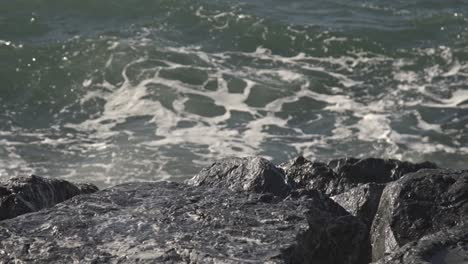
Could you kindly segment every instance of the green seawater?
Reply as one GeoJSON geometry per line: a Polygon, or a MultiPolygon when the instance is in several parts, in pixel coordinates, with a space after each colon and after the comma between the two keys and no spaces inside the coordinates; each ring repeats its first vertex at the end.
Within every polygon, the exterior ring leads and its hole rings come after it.
{"type": "Polygon", "coordinates": [[[421,0],[399,1],[360,1],[198,0],[0,0],[0,177],[5,178],[33,173],[76,181],[90,181],[102,187],[124,182],[169,179],[179,181],[189,178],[214,160],[230,156],[261,155],[279,163],[299,155],[316,161],[345,156],[395,158],[413,161],[431,160],[445,167],[466,168],[468,163],[468,1],[439,1],[421,0]]]}

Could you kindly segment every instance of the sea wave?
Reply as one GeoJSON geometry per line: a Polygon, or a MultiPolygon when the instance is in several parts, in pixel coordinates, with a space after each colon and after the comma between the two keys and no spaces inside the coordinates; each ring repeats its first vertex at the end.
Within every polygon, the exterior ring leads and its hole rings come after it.
{"type": "Polygon", "coordinates": [[[327,159],[345,156],[376,156],[417,161],[429,159],[451,167],[463,167],[468,158],[467,78],[466,17],[449,3],[441,7],[433,3],[396,3],[388,6],[363,2],[322,4],[297,1],[289,8],[276,1],[231,2],[181,1],[104,1],[100,3],[65,1],[45,12],[45,7],[55,1],[45,0],[35,4],[17,3],[16,13],[9,14],[15,5],[3,3],[0,19],[0,69],[0,176],[13,176],[33,173],[94,182],[101,186],[136,180],[186,179],[215,159],[228,156],[262,155],[277,162],[302,154],[312,159],[327,159]],[[416,6],[422,6],[430,11],[417,13],[416,6]],[[21,27],[16,32],[11,29],[13,22],[21,27]],[[337,15],[324,19],[331,12],[337,15]],[[438,9],[444,12],[429,12],[438,9]]]}

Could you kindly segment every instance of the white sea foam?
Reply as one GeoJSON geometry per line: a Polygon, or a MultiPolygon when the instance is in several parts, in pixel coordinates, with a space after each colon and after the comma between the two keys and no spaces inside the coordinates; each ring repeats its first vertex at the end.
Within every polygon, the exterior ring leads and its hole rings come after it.
{"type": "MultiPolygon", "coordinates": [[[[435,140],[450,132],[438,121],[424,119],[420,108],[441,109],[465,109],[468,101],[468,91],[461,81],[450,87],[448,98],[429,90],[430,86],[444,78],[463,77],[468,67],[455,60],[449,48],[427,49],[420,52],[428,56],[440,55],[447,65],[429,65],[421,72],[406,69],[416,62],[409,59],[395,59],[381,55],[361,52],[339,57],[317,57],[302,53],[289,57],[277,55],[270,49],[259,47],[253,52],[228,51],[224,52],[207,52],[198,46],[190,47],[156,47],[159,53],[171,53],[194,61],[189,68],[205,73],[207,77],[197,84],[161,74],[162,70],[171,72],[189,67],[175,58],[153,58],[147,54],[128,63],[121,72],[123,81],[119,82],[99,78],[87,77],[81,81],[84,94],[80,99],[81,108],[96,99],[103,100],[102,110],[85,121],[65,124],[65,128],[75,131],[70,137],[55,137],[47,134],[31,133],[30,138],[42,138],[34,143],[56,150],[54,155],[70,157],[69,164],[55,168],[64,178],[90,180],[104,186],[128,181],[174,179],[178,176],[188,177],[213,160],[228,156],[243,156],[260,154],[272,159],[301,154],[313,159],[351,155],[368,155],[419,160],[434,153],[468,154],[468,148],[435,140]],[[139,70],[150,73],[140,80],[130,73],[130,68],[155,59],[164,64],[139,70]],[[379,66],[391,69],[391,74],[368,80],[361,71],[378,71],[379,66]],[[241,91],[232,92],[227,75],[242,80],[241,91]],[[287,151],[286,155],[264,151],[275,147],[287,151]],[[369,92],[383,80],[384,84],[376,95],[369,92]],[[238,66],[238,60],[256,62],[238,66]],[[306,99],[314,105],[299,105],[306,99]],[[207,88],[211,82],[215,82],[215,88],[207,88]],[[214,115],[216,109],[225,109],[214,115]],[[204,110],[206,115],[194,110],[204,110]],[[284,110],[295,105],[292,110],[284,110]]],[[[21,145],[27,143],[8,140],[0,147],[0,151],[12,153],[9,159],[1,159],[0,174],[8,174],[20,167],[32,171],[38,163],[24,160],[17,154],[21,145]]],[[[146,40],[132,41],[135,50],[146,48],[150,42],[146,40]]],[[[111,40],[108,50],[117,53],[125,46],[111,40]]],[[[117,62],[112,52],[104,65],[110,69],[117,62]]],[[[233,14],[218,14],[211,19],[222,19],[233,14]]],[[[330,38],[328,42],[346,41],[340,38],[330,38]]],[[[462,122],[454,118],[452,122],[462,122]]]]}
{"type": "MultiPolygon", "coordinates": [[[[378,142],[387,145],[387,155],[395,157],[404,157],[398,150],[398,144],[404,144],[413,150],[423,153],[431,153],[435,151],[444,151],[450,153],[461,151],[441,144],[426,143],[424,138],[404,134],[393,129],[391,123],[399,114],[398,107],[414,106],[414,103],[402,101],[397,92],[368,103],[358,102],[350,93],[331,95],[311,90],[309,78],[303,70],[319,72],[339,82],[342,88],[330,87],[339,92],[363,85],[365,81],[353,79],[350,75],[322,66],[326,62],[352,73],[354,67],[366,64],[370,65],[389,62],[389,58],[378,56],[374,58],[368,54],[358,54],[357,58],[314,58],[301,53],[293,57],[284,57],[272,54],[270,50],[259,47],[252,53],[230,52],[212,54],[203,52],[199,47],[190,47],[176,48],[167,48],[171,52],[194,56],[210,66],[192,66],[208,73],[207,81],[202,86],[192,85],[176,80],[170,80],[162,77],[158,74],[135,85],[131,85],[126,72],[129,66],[143,61],[148,58],[142,58],[127,65],[122,73],[125,80],[119,87],[109,87],[112,92],[89,91],[83,98],[83,102],[97,96],[106,100],[104,110],[98,118],[78,124],[68,124],[69,127],[83,131],[93,131],[93,137],[102,139],[105,143],[86,146],[97,151],[105,148],[107,144],[105,140],[119,133],[115,128],[118,124],[125,123],[128,118],[138,116],[152,116],[150,123],[156,124],[155,134],[158,138],[141,141],[139,146],[144,146],[156,152],[172,146],[199,146],[207,151],[187,150],[202,156],[195,163],[202,165],[211,160],[225,156],[254,155],[260,153],[264,144],[280,136],[270,134],[264,129],[271,126],[281,127],[295,135],[297,141],[289,144],[295,148],[297,153],[303,153],[310,156],[319,155],[318,148],[330,148],[332,142],[346,141],[354,139],[371,144],[378,142]],[[323,109],[337,116],[331,135],[311,134],[295,127],[290,127],[289,118],[284,119],[278,116],[285,104],[297,103],[299,98],[307,97],[326,103],[323,109]],[[263,107],[253,107],[246,103],[256,85],[269,80],[286,85],[300,83],[300,89],[291,94],[273,100],[263,107]],[[222,107],[226,110],[224,114],[211,117],[202,116],[189,112],[185,107],[189,99],[186,94],[195,94],[209,98],[218,106],[222,107]],[[228,66],[232,56],[252,57],[285,65],[270,69],[258,69],[251,67],[244,67],[235,71],[228,66]],[[162,84],[177,95],[172,104],[172,110],[163,106],[160,101],[152,99],[142,99],[149,94],[147,87],[152,84],[162,84]],[[227,81],[223,78],[225,74],[239,77],[246,83],[242,93],[229,93],[227,81]],[[226,124],[231,120],[233,111],[246,112],[254,118],[235,127],[227,127],[226,124]],[[217,80],[217,90],[206,90],[202,88],[210,80],[217,80]],[[183,121],[194,123],[189,127],[181,127],[177,124],[183,121]]],[[[399,60],[394,63],[396,70],[393,77],[398,83],[397,91],[403,92],[415,90],[438,101],[435,103],[424,102],[422,105],[436,107],[458,107],[468,99],[468,93],[464,90],[454,91],[451,98],[441,99],[421,88],[421,76],[413,71],[404,71],[398,70],[409,62],[399,60]]],[[[458,73],[462,67],[456,63],[449,71],[444,73],[436,68],[429,68],[425,73],[425,81],[430,81],[437,76],[451,76],[458,73]]],[[[430,123],[422,119],[419,113],[415,112],[417,129],[443,133],[440,125],[430,123]]],[[[165,157],[160,155],[153,163],[160,165],[155,170],[169,178],[170,173],[163,173],[168,162],[178,157],[165,157]]],[[[167,70],[185,66],[165,60],[167,70]]],[[[311,119],[307,124],[313,125],[322,119],[311,119]]],[[[90,87],[90,80],[85,80],[83,86],[90,87]]],[[[110,84],[98,84],[103,87],[110,84]]],[[[114,160],[110,166],[116,165],[114,160]]]]}

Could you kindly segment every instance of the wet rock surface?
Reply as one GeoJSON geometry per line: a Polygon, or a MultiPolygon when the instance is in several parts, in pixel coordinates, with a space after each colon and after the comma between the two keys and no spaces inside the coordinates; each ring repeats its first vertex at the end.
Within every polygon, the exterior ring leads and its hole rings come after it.
{"type": "Polygon", "coordinates": [[[0,182],[0,220],[11,218],[27,213],[37,211],[43,208],[47,208],[80,194],[92,193],[98,190],[96,186],[89,184],[74,184],[64,180],[52,179],[45,178],[32,175],[33,176],[12,178],[6,181],[0,182]]]}
{"type": "Polygon", "coordinates": [[[402,176],[408,173],[415,172],[422,169],[434,169],[438,168],[436,164],[431,162],[414,163],[390,159],[367,158],[363,159],[348,158],[346,159],[338,159],[332,160],[327,164],[331,168],[339,175],[339,177],[348,179],[352,182],[363,183],[386,183],[397,180],[402,176]]]}
{"type": "Polygon", "coordinates": [[[247,157],[245,158],[227,158],[217,161],[210,166],[204,169],[191,179],[186,182],[190,185],[198,186],[202,185],[225,188],[235,191],[248,191],[260,193],[270,193],[275,195],[284,196],[288,194],[291,188],[285,183],[285,176],[282,170],[278,169],[274,164],[263,158],[259,157],[247,157]]]}
{"type": "Polygon", "coordinates": [[[331,196],[339,194],[347,191],[362,184],[371,183],[387,183],[399,179],[402,175],[425,168],[438,168],[435,164],[430,162],[416,163],[405,162],[396,160],[371,158],[363,159],[349,158],[332,160],[328,163],[314,162],[306,159],[301,156],[279,166],[284,170],[290,184],[298,188],[314,189],[331,196]]]}
{"type": "Polygon", "coordinates": [[[296,198],[289,197],[285,199],[273,195],[231,191],[207,186],[192,186],[168,182],[153,183],[131,183],[118,186],[89,195],[77,196],[54,207],[0,222],[0,262],[5,263],[17,261],[40,263],[71,263],[76,260],[91,263],[324,263],[367,263],[367,257],[361,253],[366,240],[365,225],[331,200],[324,200],[320,194],[311,191],[296,198]]]}
{"type": "Polygon", "coordinates": [[[463,264],[468,263],[468,223],[467,223],[448,229],[443,230],[436,233],[425,236],[419,240],[407,244],[392,254],[381,259],[374,264],[463,264]]]}
{"type": "Polygon", "coordinates": [[[257,157],[221,159],[203,170],[184,184],[168,182],[150,183],[128,183],[97,192],[94,185],[75,185],[65,181],[46,179],[34,176],[14,179],[0,185],[0,208],[2,215],[17,218],[0,221],[0,263],[70,263],[75,262],[98,263],[304,263],[359,264],[373,261],[380,263],[467,263],[468,183],[468,171],[436,169],[434,164],[427,162],[418,164],[393,160],[352,158],[333,160],[328,163],[314,162],[299,157],[277,167],[265,159],[257,157]]]}
{"type": "Polygon", "coordinates": [[[381,195],[385,185],[383,184],[367,183],[351,189],[346,192],[340,194],[332,197],[331,198],[346,210],[353,215],[363,220],[367,225],[370,229],[379,204],[381,195]]]}
{"type": "Polygon", "coordinates": [[[371,241],[373,249],[373,261],[381,258],[409,242],[415,241],[427,235],[459,225],[468,219],[468,171],[439,170],[423,170],[407,175],[396,181],[388,184],[383,192],[371,232],[371,241]]]}

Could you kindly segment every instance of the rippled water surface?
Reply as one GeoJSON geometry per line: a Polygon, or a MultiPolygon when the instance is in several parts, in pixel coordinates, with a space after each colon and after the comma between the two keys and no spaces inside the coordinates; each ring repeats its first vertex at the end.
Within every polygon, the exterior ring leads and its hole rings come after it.
{"type": "Polygon", "coordinates": [[[278,163],[300,154],[312,159],[326,160],[344,156],[396,158],[415,161],[430,160],[447,167],[466,168],[468,161],[468,1],[440,1],[422,0],[400,1],[367,1],[191,0],[0,0],[0,178],[32,173],[78,181],[91,181],[102,187],[128,181],[169,179],[174,180],[186,179],[214,160],[228,156],[262,155],[278,163]]]}

